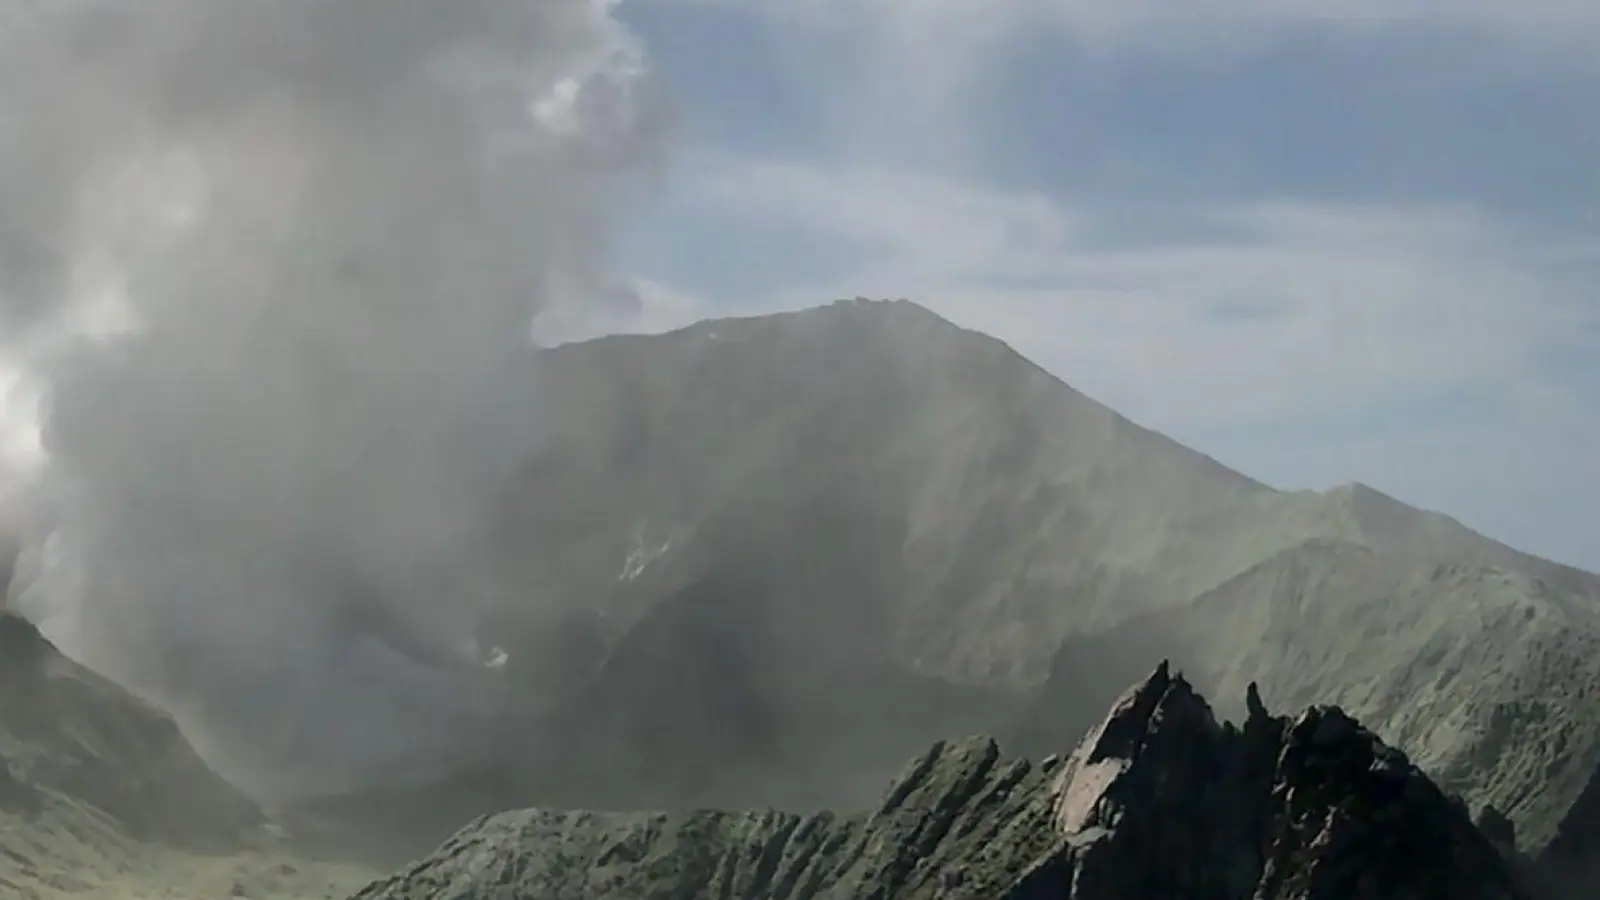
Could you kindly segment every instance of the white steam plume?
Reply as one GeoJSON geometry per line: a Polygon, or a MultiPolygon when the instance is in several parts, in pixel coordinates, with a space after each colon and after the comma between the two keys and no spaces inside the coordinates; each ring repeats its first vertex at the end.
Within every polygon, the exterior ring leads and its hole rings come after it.
{"type": "Polygon", "coordinates": [[[608,240],[634,180],[657,160],[663,120],[638,48],[606,0],[7,0],[0,26],[0,350],[43,391],[39,488],[53,538],[25,562],[34,574],[20,604],[81,659],[171,705],[226,771],[264,789],[335,789],[353,776],[421,757],[433,738],[471,726],[460,681],[358,638],[363,620],[393,617],[442,651],[470,639],[473,598],[460,560],[481,541],[508,480],[536,439],[529,325],[539,310],[617,297],[604,271],[608,240]]]}

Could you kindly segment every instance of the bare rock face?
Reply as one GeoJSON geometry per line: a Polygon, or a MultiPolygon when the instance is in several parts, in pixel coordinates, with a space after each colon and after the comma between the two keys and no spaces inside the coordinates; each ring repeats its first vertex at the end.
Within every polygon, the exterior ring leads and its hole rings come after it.
{"type": "Polygon", "coordinates": [[[1081,745],[1057,783],[1058,826],[1070,836],[1071,850],[1045,867],[1077,892],[1053,896],[1240,898],[1519,897],[1511,869],[1468,818],[1466,808],[1440,791],[1398,751],[1388,747],[1337,708],[1315,707],[1292,719],[1269,717],[1252,687],[1243,729],[1218,725],[1206,705],[1181,678],[1170,677],[1164,668],[1120,702],[1108,720],[1081,745]]]}
{"type": "Polygon", "coordinates": [[[482,900],[519,897],[626,898],[724,897],[745,900],[825,898],[1010,898],[1014,900],[1373,900],[1520,900],[1528,895],[1516,883],[1511,865],[1472,822],[1464,805],[1446,796],[1406,759],[1336,708],[1312,708],[1294,719],[1269,716],[1252,687],[1244,727],[1220,724],[1203,698],[1164,665],[1120,699],[1104,722],[1066,760],[1007,760],[990,739],[938,744],[906,768],[876,809],[856,815],[704,812],[693,814],[524,811],[483,818],[466,827],[431,856],[359,893],[358,900],[482,900]]]}

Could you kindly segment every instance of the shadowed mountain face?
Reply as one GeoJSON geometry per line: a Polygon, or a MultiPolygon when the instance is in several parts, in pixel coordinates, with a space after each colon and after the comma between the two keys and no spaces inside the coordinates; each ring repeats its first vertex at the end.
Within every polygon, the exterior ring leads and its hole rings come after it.
{"type": "Polygon", "coordinates": [[[955,722],[989,730],[1002,723],[1020,698],[1012,691],[946,682],[895,664],[885,615],[870,598],[893,595],[893,584],[877,583],[871,523],[809,519],[802,513],[789,518],[794,549],[781,553],[752,549],[697,579],[654,608],[617,644],[607,664],[572,702],[536,724],[538,732],[563,735],[562,756],[553,767],[563,781],[538,792],[539,796],[607,807],[728,805],[757,794],[786,809],[810,809],[852,802],[875,788],[873,775],[897,766],[909,741],[929,742],[955,722]]]}
{"type": "Polygon", "coordinates": [[[301,830],[336,830],[364,835],[363,857],[381,865],[424,852],[477,812],[534,804],[611,809],[740,806],[755,798],[792,811],[856,805],[874,794],[910,751],[951,732],[996,731],[1013,717],[1025,695],[1015,690],[947,682],[895,664],[878,598],[893,595],[895,585],[875,582],[881,535],[895,533],[862,516],[840,516],[823,503],[774,517],[786,531],[782,539],[750,521],[724,537],[733,553],[651,607],[608,649],[603,663],[575,686],[566,701],[507,722],[505,745],[517,751],[503,769],[420,790],[326,799],[299,807],[301,830]]]}
{"type": "MultiPolygon", "coordinates": [[[[526,587],[484,626],[509,651],[504,771],[472,776],[476,800],[424,790],[385,800],[382,822],[418,825],[423,845],[459,824],[433,812],[547,803],[586,807],[782,806],[797,809],[864,804],[897,761],[940,735],[996,729],[1027,751],[1071,745],[1122,687],[1163,657],[1180,660],[1201,686],[1235,697],[1252,680],[1278,705],[1339,702],[1469,800],[1505,809],[1531,847],[1543,846],[1600,762],[1600,698],[1592,691],[1600,632],[1600,578],[1503,547],[1442,516],[1413,509],[1359,484],[1322,493],[1276,491],[1118,416],[986,337],[960,329],[910,303],[850,301],[800,313],[703,323],[668,335],[615,337],[548,350],[539,361],[546,442],[509,502],[499,548],[526,587]]],[[[359,796],[320,808],[371,822],[359,796]]]]}

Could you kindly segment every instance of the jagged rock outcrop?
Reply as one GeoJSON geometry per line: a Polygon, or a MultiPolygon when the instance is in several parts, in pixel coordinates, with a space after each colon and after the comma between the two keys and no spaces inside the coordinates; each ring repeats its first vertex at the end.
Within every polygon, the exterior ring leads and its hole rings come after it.
{"type": "Polygon", "coordinates": [[[1067,760],[1007,760],[988,738],[939,744],[904,770],[877,808],[862,814],[517,812],[479,819],[432,855],[356,895],[361,900],[481,900],[517,897],[656,898],[703,896],[730,898],[980,898],[1106,900],[1290,900],[1384,898],[1515,900],[1524,896],[1509,865],[1471,821],[1464,805],[1444,794],[1406,759],[1336,708],[1314,707],[1294,719],[1270,716],[1252,687],[1244,727],[1221,724],[1190,684],[1163,666],[1124,696],[1067,760]]]}
{"type": "Polygon", "coordinates": [[[1521,850],[1537,855],[1550,842],[1594,771],[1600,725],[1600,641],[1590,634],[1596,604],[1555,592],[1540,580],[1495,566],[1435,563],[1346,541],[1313,541],[1279,554],[1183,607],[1134,620],[1100,635],[1064,643],[1049,679],[1009,734],[1019,752],[1037,754],[1071,744],[1096,722],[1099,710],[1127,681],[1141,676],[1156,659],[1172,658],[1204,692],[1219,698],[1219,714],[1235,719],[1245,712],[1236,700],[1255,681],[1276,709],[1336,704],[1397,747],[1449,792],[1462,795],[1474,809],[1492,805],[1514,824],[1521,850]]]}

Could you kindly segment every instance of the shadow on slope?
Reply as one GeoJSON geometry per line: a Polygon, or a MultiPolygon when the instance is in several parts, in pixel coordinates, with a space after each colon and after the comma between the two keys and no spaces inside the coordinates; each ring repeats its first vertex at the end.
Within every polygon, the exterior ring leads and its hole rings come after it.
{"type": "Polygon", "coordinates": [[[653,605],[616,644],[595,676],[563,704],[546,714],[506,721],[506,756],[499,770],[472,774],[421,789],[321,799],[295,809],[296,830],[323,832],[332,844],[388,863],[424,852],[477,813],[527,805],[596,809],[772,806],[797,811],[865,804],[908,755],[944,733],[993,730],[1013,715],[1022,695],[1001,690],[958,686],[909,672],[894,664],[884,599],[895,595],[875,561],[893,548],[902,527],[861,514],[843,515],[839,504],[813,503],[766,521],[731,516],[706,527],[727,530],[713,544],[738,548],[730,558],[706,560],[696,574],[662,573],[688,582],[668,599],[653,605]]]}

